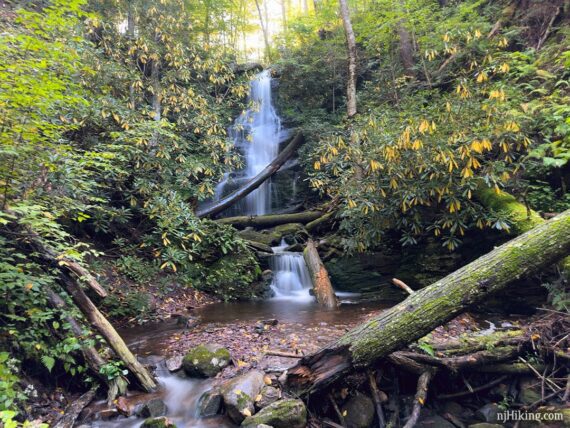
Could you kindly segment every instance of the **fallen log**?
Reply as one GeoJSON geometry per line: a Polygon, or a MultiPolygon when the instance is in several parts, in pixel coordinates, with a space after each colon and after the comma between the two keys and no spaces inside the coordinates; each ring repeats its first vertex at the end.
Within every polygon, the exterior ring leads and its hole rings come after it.
{"type": "Polygon", "coordinates": [[[323,214],[321,211],[305,211],[303,212],[288,214],[277,214],[254,216],[241,216],[221,218],[215,221],[218,223],[231,225],[239,229],[247,227],[261,228],[269,228],[283,224],[296,223],[306,224],[320,218],[323,214]]]}
{"type": "Polygon", "coordinates": [[[98,378],[102,382],[106,384],[108,389],[108,394],[107,398],[108,402],[112,402],[118,395],[122,395],[126,392],[128,383],[127,379],[122,376],[109,380],[107,376],[103,375],[100,370],[107,362],[95,347],[87,345],[83,341],[85,333],[84,327],[77,319],[70,315],[70,311],[68,306],[58,293],[47,286],[46,291],[47,299],[52,307],[61,310],[70,326],[70,330],[82,345],[81,350],[87,365],[98,378]]]}
{"type": "Polygon", "coordinates": [[[450,320],[474,304],[479,303],[493,293],[504,289],[512,282],[528,274],[535,273],[568,255],[570,251],[570,209],[551,220],[508,242],[428,287],[418,291],[399,304],[353,329],[336,341],[314,354],[304,357],[288,371],[286,382],[287,388],[298,395],[307,395],[329,385],[355,368],[363,368],[424,336],[440,325],[450,320]]]}
{"type": "Polygon", "coordinates": [[[62,272],[59,277],[60,281],[72,298],[75,303],[90,323],[104,338],[109,345],[123,362],[128,370],[133,374],[140,384],[143,389],[150,392],[156,389],[157,385],[153,377],[148,371],[136,358],[131,352],[121,337],[116,331],[111,324],[93,303],[80,287],[69,274],[62,272]]]}
{"type": "Polygon", "coordinates": [[[96,385],[82,395],[68,406],[66,408],[63,415],[52,425],[52,428],[72,428],[74,425],[81,412],[95,397],[98,386],[96,385]]]}
{"type": "Polygon", "coordinates": [[[304,137],[302,133],[297,133],[279,155],[255,177],[239,189],[210,206],[196,212],[196,215],[201,218],[211,216],[219,213],[230,207],[256,189],[279,170],[283,164],[289,160],[293,156],[297,149],[304,141],[304,137]]]}
{"type": "Polygon", "coordinates": [[[339,303],[332,287],[328,273],[320,257],[313,241],[309,240],[303,253],[304,258],[310,275],[315,296],[319,304],[328,308],[334,308],[338,307],[339,303]]]}

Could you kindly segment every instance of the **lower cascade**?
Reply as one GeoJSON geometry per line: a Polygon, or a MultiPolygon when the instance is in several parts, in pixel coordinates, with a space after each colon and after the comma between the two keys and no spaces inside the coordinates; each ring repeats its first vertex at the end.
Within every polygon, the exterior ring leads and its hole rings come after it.
{"type": "Polygon", "coordinates": [[[311,282],[308,270],[302,254],[295,252],[290,252],[285,250],[288,245],[283,239],[279,246],[273,247],[274,255],[271,261],[271,266],[273,273],[273,280],[271,286],[275,299],[306,301],[312,301],[313,299],[309,292],[311,287],[311,282]]]}

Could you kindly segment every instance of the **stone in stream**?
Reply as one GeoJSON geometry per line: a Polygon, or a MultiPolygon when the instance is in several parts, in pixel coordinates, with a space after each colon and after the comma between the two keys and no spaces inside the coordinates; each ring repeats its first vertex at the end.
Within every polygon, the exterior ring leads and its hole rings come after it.
{"type": "Polygon", "coordinates": [[[183,365],[183,360],[185,358],[181,355],[175,355],[175,356],[168,358],[165,362],[167,369],[171,372],[175,372],[181,369],[183,365]]]}
{"type": "Polygon", "coordinates": [[[183,367],[185,371],[189,376],[206,377],[213,377],[224,368],[228,366],[230,361],[230,354],[228,350],[220,345],[212,344],[207,344],[205,345],[200,345],[193,348],[187,353],[183,360],[183,367]]]}
{"type": "Polygon", "coordinates": [[[373,401],[365,395],[358,392],[353,397],[349,399],[347,403],[342,406],[341,410],[344,416],[348,428],[366,428],[370,427],[374,419],[375,409],[373,401]]]}
{"type": "Polygon", "coordinates": [[[146,419],[141,426],[141,428],[177,428],[176,425],[171,422],[167,417],[163,416],[162,417],[150,418],[146,419]]]}
{"type": "Polygon", "coordinates": [[[138,415],[145,418],[152,418],[156,417],[165,416],[167,412],[167,407],[163,400],[155,398],[143,404],[137,414],[138,415]]]}
{"type": "Polygon", "coordinates": [[[283,399],[275,402],[264,408],[254,415],[244,419],[241,426],[248,428],[255,428],[265,424],[275,428],[302,428],[306,427],[307,421],[307,411],[303,401],[296,399],[283,399]]]}
{"type": "Polygon", "coordinates": [[[255,408],[260,409],[266,407],[281,398],[281,391],[277,388],[267,385],[262,388],[260,393],[255,400],[255,408]]]}
{"type": "Polygon", "coordinates": [[[223,397],[219,389],[215,388],[205,392],[200,398],[198,404],[198,413],[200,417],[210,417],[214,416],[220,412],[222,405],[222,401],[223,397]]]}
{"type": "Polygon", "coordinates": [[[255,412],[254,403],[255,398],[259,395],[264,385],[264,376],[263,372],[256,370],[252,370],[240,376],[231,379],[223,383],[220,388],[226,410],[230,418],[235,422],[239,424],[243,421],[245,417],[251,415],[255,412]]]}

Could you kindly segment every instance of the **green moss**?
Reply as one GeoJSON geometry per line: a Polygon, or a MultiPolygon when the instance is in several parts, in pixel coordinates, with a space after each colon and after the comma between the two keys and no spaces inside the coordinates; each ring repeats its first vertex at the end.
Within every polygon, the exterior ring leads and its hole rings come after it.
{"type": "Polygon", "coordinates": [[[183,366],[186,373],[192,376],[207,377],[213,377],[225,367],[229,364],[230,358],[230,354],[227,349],[213,345],[199,345],[188,352],[183,360],[183,366]]]}
{"type": "Polygon", "coordinates": [[[476,194],[478,200],[486,207],[508,217],[511,224],[510,233],[517,235],[524,233],[540,224],[544,223],[545,220],[536,212],[530,209],[520,202],[511,194],[504,192],[497,194],[493,188],[480,187],[476,194]]]}
{"type": "Polygon", "coordinates": [[[248,417],[243,421],[241,426],[251,428],[263,424],[269,425],[275,428],[302,428],[306,426],[307,411],[303,401],[296,399],[286,399],[277,401],[264,408],[254,415],[248,417]]]}

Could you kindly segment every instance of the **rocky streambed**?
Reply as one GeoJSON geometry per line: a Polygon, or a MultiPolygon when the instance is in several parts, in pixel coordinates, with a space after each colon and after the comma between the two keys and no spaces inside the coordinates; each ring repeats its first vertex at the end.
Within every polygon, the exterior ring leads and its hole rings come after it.
{"type": "MultiPolygon", "coordinates": [[[[123,333],[142,361],[153,367],[162,387],[155,394],[134,394],[109,404],[103,401],[92,404],[84,411],[81,422],[84,426],[105,428],[218,427],[269,427],[282,428],[336,426],[364,428],[378,426],[377,403],[369,385],[371,375],[380,389],[376,398],[383,408],[386,419],[395,426],[403,426],[416,404],[416,388],[417,374],[387,366],[376,367],[374,371],[355,373],[342,380],[339,386],[305,403],[282,389],[283,373],[298,361],[298,357],[314,352],[355,325],[376,314],[384,308],[378,303],[360,301],[356,296],[348,296],[337,312],[324,310],[309,302],[274,301],[212,304],[195,311],[189,316],[174,318],[169,322],[132,328],[123,333]]],[[[511,427],[513,423],[500,420],[502,412],[532,406],[539,412],[549,408],[535,405],[543,398],[544,383],[534,371],[547,369],[527,358],[525,363],[505,365],[496,364],[458,373],[440,374],[432,383],[427,405],[422,407],[416,427],[471,428],[488,428],[511,427]]],[[[471,346],[474,340],[487,350],[493,350],[496,334],[509,341],[525,329],[526,318],[475,317],[465,314],[431,333],[428,341],[421,341],[414,349],[442,359],[452,356],[463,346],[471,346]]],[[[566,426],[564,421],[556,421],[547,426],[566,426]]],[[[541,426],[524,423],[517,426],[541,426]]]]}

